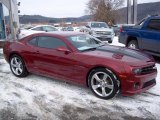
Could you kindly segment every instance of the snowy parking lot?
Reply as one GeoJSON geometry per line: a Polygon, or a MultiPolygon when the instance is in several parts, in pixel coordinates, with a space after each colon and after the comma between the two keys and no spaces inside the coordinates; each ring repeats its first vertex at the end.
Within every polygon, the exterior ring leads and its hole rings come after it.
{"type": "MultiPolygon", "coordinates": [[[[124,97],[120,95],[116,96],[114,99],[108,100],[102,100],[94,96],[89,89],[79,86],[74,85],[45,77],[35,75],[31,74],[25,78],[18,78],[14,76],[11,72],[8,63],[3,59],[2,50],[0,48],[0,120],[61,120],[159,120],[160,118],[160,65],[157,60],[157,65],[158,70],[157,85],[144,93],[135,96],[129,97],[124,97]]],[[[124,46],[119,43],[116,37],[113,44],[114,45],[124,46]]]]}

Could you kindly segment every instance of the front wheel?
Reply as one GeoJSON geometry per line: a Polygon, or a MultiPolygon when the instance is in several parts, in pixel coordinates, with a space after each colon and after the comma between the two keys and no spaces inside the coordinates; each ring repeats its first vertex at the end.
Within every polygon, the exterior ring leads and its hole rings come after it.
{"type": "Polygon", "coordinates": [[[17,55],[13,55],[12,57],[11,55],[10,62],[10,67],[13,74],[18,77],[26,77],[28,74],[28,72],[25,66],[24,62],[21,57],[17,55]]]}
{"type": "Polygon", "coordinates": [[[111,72],[105,69],[101,68],[99,69],[93,70],[90,74],[88,79],[88,83],[91,90],[96,96],[102,99],[107,99],[105,100],[113,98],[118,92],[119,90],[119,83],[117,79],[116,79],[114,74],[111,72]]]}

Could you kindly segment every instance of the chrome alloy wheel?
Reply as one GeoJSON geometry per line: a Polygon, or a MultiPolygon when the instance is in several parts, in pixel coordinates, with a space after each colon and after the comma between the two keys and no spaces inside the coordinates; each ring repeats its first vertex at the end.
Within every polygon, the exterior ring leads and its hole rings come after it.
{"type": "Polygon", "coordinates": [[[12,57],[11,60],[10,65],[12,70],[14,74],[18,76],[22,74],[23,72],[23,66],[22,62],[19,58],[15,56],[16,57],[12,57]]]}
{"type": "Polygon", "coordinates": [[[114,89],[114,84],[112,79],[107,73],[103,72],[97,72],[92,76],[91,81],[91,86],[94,92],[98,95],[102,97],[107,97],[111,95],[114,89]]]}

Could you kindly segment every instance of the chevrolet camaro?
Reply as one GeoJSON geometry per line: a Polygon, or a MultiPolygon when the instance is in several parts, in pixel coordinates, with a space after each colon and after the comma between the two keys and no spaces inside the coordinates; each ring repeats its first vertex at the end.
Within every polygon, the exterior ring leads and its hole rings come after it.
{"type": "Polygon", "coordinates": [[[94,94],[98,97],[104,99],[108,99],[113,98],[119,91],[122,95],[127,96],[134,95],[145,91],[156,85],[156,81],[157,71],[153,57],[142,52],[138,50],[134,50],[123,47],[120,47],[108,45],[94,37],[82,33],[70,32],[56,32],[54,33],[36,33],[23,38],[19,40],[15,40],[6,42],[4,49],[4,56],[6,60],[10,65],[11,70],[14,75],[18,77],[26,77],[30,73],[37,74],[62,80],[89,87],[94,94]]]}

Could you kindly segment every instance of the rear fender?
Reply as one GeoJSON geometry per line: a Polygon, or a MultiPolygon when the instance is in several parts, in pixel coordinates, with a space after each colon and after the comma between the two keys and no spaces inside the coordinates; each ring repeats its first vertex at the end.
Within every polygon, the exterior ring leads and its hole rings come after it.
{"type": "Polygon", "coordinates": [[[141,48],[142,42],[141,36],[139,32],[132,32],[131,31],[127,32],[127,34],[128,36],[126,46],[131,40],[135,40],[136,39],[138,43],[139,48],[141,48]]]}

